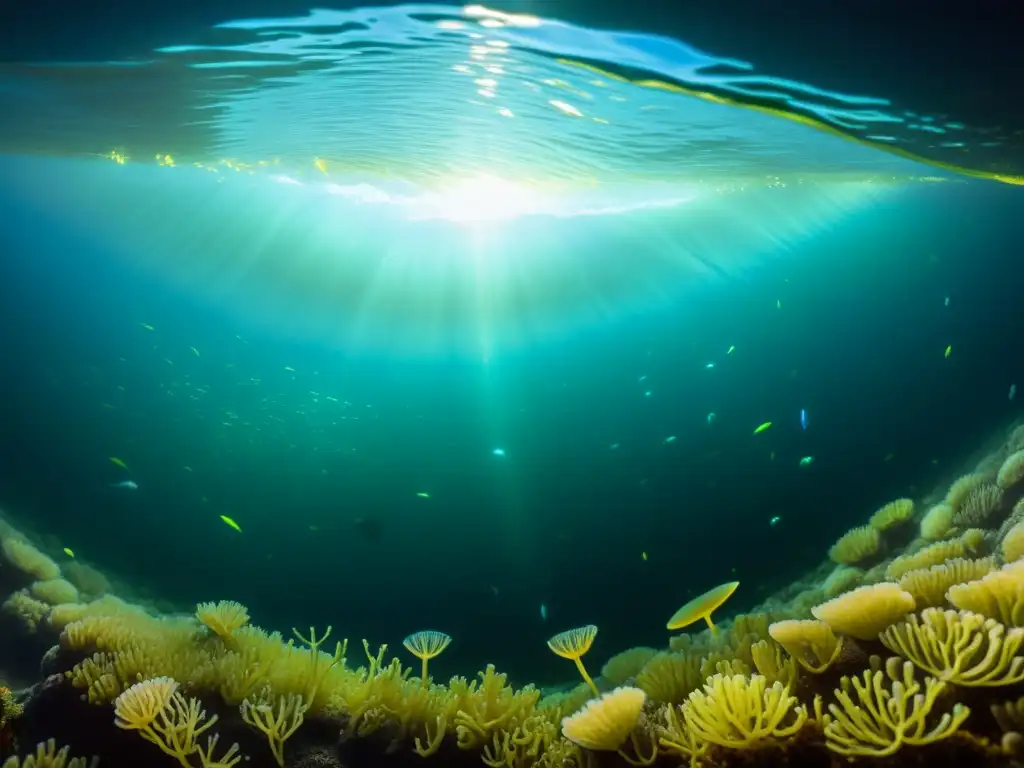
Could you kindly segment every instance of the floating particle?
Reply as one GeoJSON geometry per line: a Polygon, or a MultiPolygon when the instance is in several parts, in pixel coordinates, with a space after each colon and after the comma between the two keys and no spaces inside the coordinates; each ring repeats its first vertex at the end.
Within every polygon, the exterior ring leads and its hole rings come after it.
{"type": "Polygon", "coordinates": [[[122,468],[126,471],[130,472],[129,468],[124,461],[116,457],[109,457],[109,460],[114,464],[122,468]]]}
{"type": "Polygon", "coordinates": [[[800,425],[803,430],[806,430],[808,426],[808,418],[806,410],[802,408],[800,411],[799,418],[800,425]]]}
{"type": "Polygon", "coordinates": [[[643,551],[642,550],[641,555],[643,561],[647,561],[648,559],[648,554],[645,552],[647,551],[643,551]]]}
{"type": "Polygon", "coordinates": [[[949,307],[950,303],[950,297],[946,296],[944,300],[944,305],[945,307],[949,307]]]}
{"type": "Polygon", "coordinates": [[[760,434],[768,429],[772,426],[773,422],[767,421],[755,428],[753,432],[754,435],[760,434]]]}
{"type": "Polygon", "coordinates": [[[1015,397],[1017,389],[1016,384],[1014,383],[1010,385],[1008,396],[1008,400],[1013,401],[1015,397]]]}
{"type": "Polygon", "coordinates": [[[676,441],[677,437],[673,435],[669,436],[664,439],[664,444],[668,444],[672,443],[676,441]]]}
{"type": "Polygon", "coordinates": [[[776,307],[777,309],[781,309],[781,300],[777,300],[776,303],[776,307]]]}
{"type": "Polygon", "coordinates": [[[715,412],[708,412],[706,419],[708,425],[712,425],[717,418],[715,412]]]}
{"type": "Polygon", "coordinates": [[[492,450],[492,454],[496,457],[506,457],[506,451],[502,448],[499,447],[492,450]]]}
{"type": "Polygon", "coordinates": [[[799,466],[804,467],[808,466],[813,463],[815,457],[811,456],[804,456],[799,461],[799,466]]]}
{"type": "Polygon", "coordinates": [[[197,357],[201,355],[200,354],[197,348],[193,346],[188,347],[197,357]]]}
{"type": "Polygon", "coordinates": [[[778,524],[781,520],[781,516],[774,516],[770,519],[769,524],[770,526],[774,526],[778,524]]]}
{"type": "Polygon", "coordinates": [[[64,547],[63,552],[68,556],[72,558],[76,557],[75,556],[74,552],[68,547],[64,547]]]}
{"type": "Polygon", "coordinates": [[[546,621],[548,617],[548,610],[546,604],[542,603],[540,605],[539,611],[542,621],[546,621]]]}
{"type": "Polygon", "coordinates": [[[429,499],[431,495],[427,492],[417,492],[416,495],[417,497],[425,499],[429,499]]]}
{"type": "Polygon", "coordinates": [[[709,370],[715,368],[715,363],[713,362],[708,362],[704,367],[709,370]]]}
{"type": "Polygon", "coordinates": [[[947,358],[951,355],[952,345],[948,345],[945,350],[944,357],[947,358]]]}
{"type": "Polygon", "coordinates": [[[612,443],[611,445],[610,443],[608,450],[612,451],[617,450],[621,447],[619,443],[612,443]]]}
{"type": "Polygon", "coordinates": [[[151,332],[154,331],[154,327],[152,325],[145,323],[140,323],[139,325],[146,330],[151,332]]]}
{"type": "Polygon", "coordinates": [[[731,355],[735,350],[736,349],[735,345],[731,345],[728,349],[727,351],[727,355],[731,355]]]}
{"type": "Polygon", "coordinates": [[[644,397],[646,398],[650,398],[652,394],[652,391],[650,390],[646,390],[644,393],[644,397]]]}

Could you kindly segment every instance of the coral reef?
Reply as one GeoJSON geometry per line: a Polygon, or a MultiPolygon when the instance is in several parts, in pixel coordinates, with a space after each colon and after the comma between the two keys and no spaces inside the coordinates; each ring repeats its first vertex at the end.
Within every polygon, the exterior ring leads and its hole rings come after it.
{"type": "Polygon", "coordinates": [[[847,763],[894,766],[1024,766],[1024,438],[1018,428],[1007,443],[929,500],[899,499],[883,505],[834,543],[824,564],[804,584],[790,586],[752,611],[715,624],[710,619],[739,585],[726,583],[684,605],[668,622],[669,632],[703,621],[702,630],[670,637],[666,649],[634,648],[614,655],[595,681],[582,663],[599,629],[593,625],[563,631],[547,641],[552,652],[573,662],[583,682],[571,690],[544,697],[531,685],[516,689],[492,665],[470,678],[432,679],[427,666],[453,639],[432,629],[411,634],[402,642],[418,670],[362,641],[358,662],[350,660],[346,639],[328,644],[332,629],[283,636],[251,624],[247,607],[232,601],[201,603],[192,616],[158,614],[114,595],[102,573],[70,562],[65,569],[9,524],[1,524],[5,629],[45,675],[19,693],[0,687],[0,757],[4,767],[82,768],[98,759],[103,766],[182,766],[186,768],[480,765],[496,768],[590,768],[594,766],[838,766],[847,763]]]}

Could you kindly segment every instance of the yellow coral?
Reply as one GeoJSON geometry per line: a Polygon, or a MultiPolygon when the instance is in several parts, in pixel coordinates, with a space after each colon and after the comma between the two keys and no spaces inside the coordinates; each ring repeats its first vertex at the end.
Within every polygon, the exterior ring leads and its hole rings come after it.
{"type": "Polygon", "coordinates": [[[78,591],[71,583],[63,579],[58,578],[44,581],[36,581],[31,585],[30,590],[34,597],[51,605],[56,605],[66,603],[74,603],[79,599],[78,591]]]}
{"type": "Polygon", "coordinates": [[[954,511],[953,507],[945,503],[940,503],[931,507],[922,518],[920,524],[920,534],[923,539],[931,541],[938,541],[944,539],[952,532],[954,511]]]}
{"type": "Polygon", "coordinates": [[[636,685],[646,692],[650,698],[662,702],[681,704],[691,692],[700,687],[704,679],[701,669],[701,657],[692,654],[682,653],[660,652],[653,657],[636,676],[636,685]]]}
{"type": "Polygon", "coordinates": [[[954,525],[961,528],[981,526],[993,512],[1001,506],[1003,498],[1003,490],[999,486],[988,483],[984,483],[972,488],[964,497],[960,504],[956,509],[953,519],[954,525]]]}
{"type": "Polygon", "coordinates": [[[308,708],[300,696],[292,694],[278,699],[276,708],[266,701],[253,703],[248,700],[243,701],[240,707],[240,715],[245,722],[263,732],[267,738],[276,761],[281,768],[285,765],[283,752],[284,744],[303,722],[304,715],[308,708]]]}
{"type": "Polygon", "coordinates": [[[842,677],[841,688],[835,691],[838,703],[829,704],[831,719],[825,726],[826,745],[831,750],[843,755],[881,757],[893,754],[905,744],[920,745],[936,742],[953,734],[968,717],[970,710],[961,704],[955,704],[951,713],[944,713],[930,729],[928,719],[939,695],[945,689],[945,684],[930,677],[925,679],[924,692],[914,677],[912,664],[893,657],[886,665],[886,671],[864,671],[862,679],[842,677]]]}
{"type": "Polygon", "coordinates": [[[403,645],[408,651],[421,660],[421,684],[425,686],[429,685],[428,668],[428,661],[443,652],[453,639],[445,633],[433,630],[422,630],[406,637],[403,641],[403,645]]]}
{"type": "Polygon", "coordinates": [[[1021,559],[1024,555],[1024,522],[1018,522],[1011,527],[1006,533],[1001,543],[1001,551],[1004,561],[1008,563],[1021,559]]]}
{"type": "Polygon", "coordinates": [[[30,633],[34,633],[40,623],[46,619],[50,609],[48,604],[36,599],[29,594],[28,590],[20,590],[10,595],[3,604],[3,610],[21,620],[30,633]]]}
{"type": "Polygon", "coordinates": [[[1010,455],[1002,464],[998,472],[996,480],[998,486],[1003,489],[1009,489],[1021,482],[1024,478],[1024,450],[1020,450],[1010,455]]]}
{"type": "Polygon", "coordinates": [[[945,498],[945,503],[955,510],[959,508],[968,494],[975,488],[987,482],[986,477],[982,474],[973,473],[962,476],[955,481],[950,487],[945,498]]]}
{"type": "Polygon", "coordinates": [[[565,631],[554,636],[547,641],[548,647],[558,656],[574,661],[581,676],[591,689],[595,696],[599,696],[599,691],[582,663],[582,656],[588,652],[596,636],[598,629],[595,625],[588,625],[565,631]]]}
{"type": "Polygon", "coordinates": [[[824,603],[811,610],[814,617],[826,623],[836,632],[864,640],[874,640],[884,628],[897,621],[915,609],[914,597],[895,584],[884,582],[861,587],[824,603]]]}
{"type": "Polygon", "coordinates": [[[842,638],[837,638],[829,624],[819,620],[786,620],[772,624],[769,629],[772,638],[782,646],[799,664],[812,673],[821,673],[830,667],[839,656],[842,650],[842,638]]]}
{"type": "MultiPolygon", "coordinates": [[[[832,598],[837,596],[858,586],[864,574],[862,570],[853,567],[838,565],[825,580],[822,587],[825,597],[832,598]]],[[[820,598],[812,602],[820,602],[820,598]]]]}
{"type": "Polygon", "coordinates": [[[885,531],[909,520],[914,515],[914,503],[912,499],[906,498],[901,498],[888,503],[875,512],[870,519],[869,524],[880,531],[885,531]]]}
{"type": "Polygon", "coordinates": [[[854,565],[877,553],[882,543],[878,529],[871,526],[862,526],[850,530],[841,537],[829,550],[829,556],[834,562],[844,565],[854,565]]]}
{"type": "Polygon", "coordinates": [[[971,582],[950,586],[946,597],[952,605],[963,610],[972,611],[997,620],[1008,626],[1020,627],[1024,625],[1024,561],[1016,561],[971,582]]]}
{"type": "Polygon", "coordinates": [[[785,738],[796,733],[807,719],[807,712],[790,693],[787,687],[777,682],[769,688],[763,675],[729,675],[715,674],[706,681],[703,690],[692,692],[681,708],[685,722],[699,740],[731,748],[750,747],[763,740],[773,738],[785,738]]]}
{"type": "Polygon", "coordinates": [[[959,558],[928,568],[911,571],[903,575],[899,581],[900,587],[914,596],[915,602],[918,608],[942,606],[946,600],[946,594],[950,587],[982,577],[996,568],[994,557],[987,557],[974,560],[959,558]]]}
{"type": "Polygon", "coordinates": [[[796,685],[798,672],[797,661],[783,649],[781,645],[770,640],[762,640],[754,643],[751,647],[752,660],[758,673],[765,677],[768,682],[772,684],[779,682],[792,689],[796,685]]]}
{"type": "Polygon", "coordinates": [[[573,715],[562,720],[561,729],[564,736],[578,745],[591,750],[602,751],[614,751],[619,749],[627,740],[642,712],[646,697],[641,689],[629,687],[620,687],[588,703],[585,708],[573,715]]]}
{"type": "Polygon", "coordinates": [[[59,566],[49,557],[27,542],[20,538],[5,538],[2,544],[2,551],[5,558],[11,565],[41,581],[46,581],[59,578],[61,574],[59,566]]]}
{"type": "Polygon", "coordinates": [[[912,554],[902,556],[895,559],[887,566],[885,575],[888,580],[897,581],[908,572],[939,565],[949,560],[966,557],[976,553],[984,541],[984,532],[977,529],[968,529],[959,538],[946,541],[940,541],[923,548],[912,554]]]}
{"type": "Polygon", "coordinates": [[[89,761],[84,758],[73,758],[68,760],[69,747],[66,746],[57,751],[55,740],[52,738],[37,745],[36,752],[22,759],[15,756],[10,757],[2,764],[2,768],[96,768],[98,761],[96,757],[89,761]]]}
{"type": "Polygon", "coordinates": [[[1016,657],[1024,638],[1024,629],[1007,630],[1004,626],[993,620],[971,612],[930,608],[923,611],[919,617],[911,616],[903,623],[889,627],[879,638],[890,649],[942,680],[965,686],[998,686],[1011,684],[1024,680],[1024,659],[1016,657]]]}
{"type": "Polygon", "coordinates": [[[635,677],[657,653],[656,649],[645,647],[635,647],[621,652],[609,659],[602,668],[601,676],[613,685],[620,686],[630,679],[635,677]]]}
{"type": "Polygon", "coordinates": [[[249,623],[249,615],[245,606],[235,601],[226,600],[215,603],[211,602],[198,603],[196,610],[196,618],[223,639],[231,637],[234,632],[249,623]]]}

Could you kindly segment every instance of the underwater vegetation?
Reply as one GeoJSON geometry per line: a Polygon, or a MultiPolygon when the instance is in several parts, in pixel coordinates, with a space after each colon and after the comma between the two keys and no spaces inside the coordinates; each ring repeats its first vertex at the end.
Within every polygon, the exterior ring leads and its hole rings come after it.
{"type": "Polygon", "coordinates": [[[592,677],[584,663],[599,629],[594,625],[567,629],[547,641],[552,652],[574,663],[582,682],[570,690],[545,695],[533,684],[517,688],[492,665],[470,677],[433,680],[429,663],[458,639],[433,629],[412,633],[403,641],[404,653],[335,639],[331,627],[281,634],[252,625],[247,607],[229,600],[199,604],[191,615],[163,615],[115,595],[102,573],[74,559],[63,567],[9,523],[2,524],[3,643],[4,672],[37,680],[18,691],[0,688],[0,743],[6,768],[21,766],[151,765],[226,768],[245,762],[254,766],[483,765],[499,768],[683,765],[691,768],[742,765],[1021,765],[1024,760],[1024,428],[1018,426],[973,470],[925,498],[892,500],[834,543],[825,564],[748,613],[714,624],[739,584],[723,583],[686,604],[667,621],[668,630],[705,625],[699,632],[672,636],[664,649],[637,647],[617,653],[592,677]]]}

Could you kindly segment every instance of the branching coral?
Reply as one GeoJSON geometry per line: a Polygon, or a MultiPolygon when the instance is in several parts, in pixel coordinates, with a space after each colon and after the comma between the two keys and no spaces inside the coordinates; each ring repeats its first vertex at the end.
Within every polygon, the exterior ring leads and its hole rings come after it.
{"type": "Polygon", "coordinates": [[[278,698],[276,708],[272,702],[263,701],[253,702],[247,700],[243,701],[240,707],[240,715],[245,722],[263,732],[267,738],[276,761],[281,768],[285,766],[283,751],[285,742],[292,736],[302,723],[304,715],[308,708],[300,696],[294,694],[278,698]]]}
{"type": "Polygon", "coordinates": [[[215,603],[211,602],[198,603],[196,610],[196,618],[223,639],[228,640],[235,631],[249,623],[249,615],[245,606],[235,601],[226,600],[215,603]]]}
{"type": "Polygon", "coordinates": [[[1013,629],[1007,632],[1002,624],[974,613],[930,608],[921,613],[920,618],[913,616],[883,632],[880,639],[887,647],[943,681],[965,686],[1003,686],[1024,680],[1024,659],[1016,656],[1024,640],[1024,629],[1013,629]]]}
{"type": "Polygon", "coordinates": [[[57,751],[55,739],[50,739],[37,745],[36,752],[22,759],[16,756],[12,756],[5,761],[0,768],[96,768],[98,761],[95,757],[89,762],[84,758],[74,758],[68,759],[69,747],[65,746],[57,751]]]}
{"type": "Polygon", "coordinates": [[[715,674],[707,680],[702,691],[694,691],[682,706],[681,711],[686,724],[698,740],[730,748],[751,747],[764,740],[786,738],[796,733],[807,719],[807,712],[790,693],[787,687],[778,682],[769,687],[765,678],[760,675],[729,675],[715,674]]]}
{"type": "Polygon", "coordinates": [[[880,757],[893,754],[904,745],[923,745],[949,737],[960,727],[970,714],[970,710],[960,704],[955,704],[951,713],[945,713],[929,728],[929,717],[945,684],[930,677],[925,679],[924,691],[914,677],[912,664],[893,657],[886,665],[886,671],[865,671],[861,679],[842,677],[840,688],[835,691],[837,702],[829,705],[831,716],[824,726],[827,748],[842,755],[880,757]]]}

